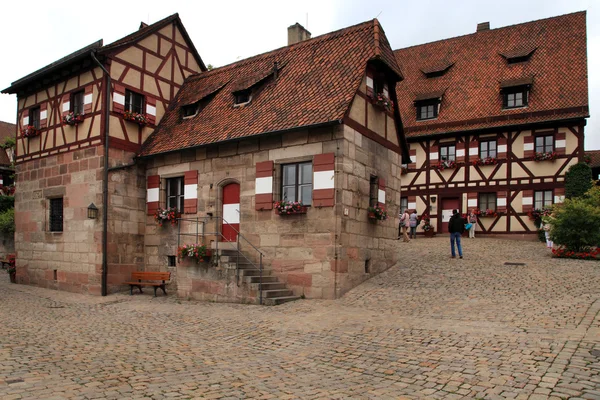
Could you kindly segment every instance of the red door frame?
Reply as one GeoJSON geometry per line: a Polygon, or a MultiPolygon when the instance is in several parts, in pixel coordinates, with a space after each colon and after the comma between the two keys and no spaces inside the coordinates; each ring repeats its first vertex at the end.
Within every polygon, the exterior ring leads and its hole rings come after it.
{"type": "Polygon", "coordinates": [[[221,223],[221,229],[222,237],[220,240],[231,242],[235,242],[237,239],[237,233],[240,229],[240,184],[234,182],[223,186],[222,190],[223,198],[221,214],[223,219],[221,223]]]}
{"type": "MultiPolygon", "coordinates": [[[[438,233],[448,233],[448,221],[443,222],[442,220],[444,208],[444,201],[456,201],[456,207],[452,207],[451,209],[458,209],[459,213],[461,212],[461,197],[452,197],[448,196],[450,197],[445,197],[439,198],[440,204],[440,211],[438,217],[438,233]]],[[[448,214],[451,215],[451,213],[448,214]]]]}

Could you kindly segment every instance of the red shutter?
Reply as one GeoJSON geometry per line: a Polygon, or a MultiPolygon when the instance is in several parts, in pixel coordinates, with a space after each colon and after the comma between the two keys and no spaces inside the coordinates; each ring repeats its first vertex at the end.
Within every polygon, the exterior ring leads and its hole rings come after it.
{"type": "Polygon", "coordinates": [[[117,83],[114,84],[113,101],[113,112],[119,113],[123,113],[125,110],[125,88],[124,86],[117,83]]]}
{"type": "Polygon", "coordinates": [[[48,117],[47,114],[47,104],[48,103],[44,102],[40,104],[40,129],[46,128],[47,126],[48,117]]]}
{"type": "Polygon", "coordinates": [[[21,128],[25,128],[28,124],[29,126],[29,109],[24,109],[22,115],[22,124],[21,128]]]}
{"type": "Polygon", "coordinates": [[[185,172],[184,177],[184,213],[196,213],[197,211],[198,197],[197,199],[198,177],[198,171],[196,170],[185,172]]]}
{"type": "Polygon", "coordinates": [[[523,190],[522,195],[522,211],[524,212],[528,212],[533,210],[534,206],[534,191],[532,190],[523,190]]]}
{"type": "Polygon", "coordinates": [[[456,162],[459,163],[463,163],[465,160],[465,143],[463,142],[460,142],[456,143],[456,162]]]}
{"type": "Polygon", "coordinates": [[[147,210],[148,215],[153,215],[159,208],[159,196],[160,180],[160,176],[156,175],[152,176],[147,176],[147,200],[148,212],[147,210]]]}
{"type": "Polygon", "coordinates": [[[507,192],[505,191],[500,191],[502,192],[497,192],[497,198],[496,211],[500,213],[506,213],[507,209],[507,192]]]}
{"type": "Polygon", "coordinates": [[[273,207],[273,169],[274,165],[273,161],[264,161],[256,164],[255,193],[255,210],[271,210],[273,207]]]}
{"type": "Polygon", "coordinates": [[[562,188],[558,188],[554,189],[554,203],[561,203],[564,201],[565,195],[565,189],[563,186],[562,188]]]}
{"type": "Polygon", "coordinates": [[[499,137],[497,143],[497,158],[500,159],[506,159],[507,157],[507,139],[502,137],[499,137]]]}
{"type": "Polygon", "coordinates": [[[93,94],[93,85],[89,85],[85,87],[84,96],[84,114],[88,114],[92,112],[93,94]]]}
{"type": "Polygon", "coordinates": [[[366,74],[366,92],[367,96],[372,97],[373,97],[374,93],[374,82],[373,71],[367,69],[366,74]]]}
{"type": "Polygon", "coordinates": [[[535,154],[534,139],[534,137],[530,135],[531,136],[525,136],[524,139],[524,157],[527,158],[533,158],[535,154]]]}
{"type": "Polygon", "coordinates": [[[148,96],[146,96],[146,117],[149,124],[154,125],[156,124],[156,99],[152,97],[148,96]]]}
{"type": "Polygon", "coordinates": [[[558,132],[555,136],[555,144],[554,148],[557,155],[565,155],[566,153],[566,133],[564,132],[558,132]]]}
{"type": "Polygon", "coordinates": [[[320,207],[332,207],[335,203],[335,184],[334,180],[335,168],[335,157],[334,153],[328,153],[324,154],[316,155],[313,160],[313,206],[320,207]]]}
{"type": "Polygon", "coordinates": [[[378,181],[378,205],[381,207],[385,207],[385,191],[386,187],[385,185],[385,181],[383,178],[379,178],[378,181]]]}
{"type": "Polygon", "coordinates": [[[430,158],[430,166],[432,166],[436,165],[440,162],[440,158],[438,146],[431,146],[430,149],[429,160],[430,158]]]}
{"type": "Polygon", "coordinates": [[[476,140],[472,140],[469,144],[469,159],[471,162],[477,160],[479,157],[479,142],[476,140]]]}
{"type": "Polygon", "coordinates": [[[470,192],[472,193],[467,193],[467,208],[469,212],[473,209],[478,207],[478,193],[476,192],[470,192]]]}
{"type": "Polygon", "coordinates": [[[60,106],[61,107],[60,111],[62,116],[67,116],[70,112],[71,105],[70,104],[70,94],[64,94],[62,97],[62,102],[60,106]]]}
{"type": "Polygon", "coordinates": [[[406,160],[409,162],[404,162],[409,165],[408,166],[409,169],[416,169],[416,149],[411,149],[410,152],[410,160],[406,160]]]}

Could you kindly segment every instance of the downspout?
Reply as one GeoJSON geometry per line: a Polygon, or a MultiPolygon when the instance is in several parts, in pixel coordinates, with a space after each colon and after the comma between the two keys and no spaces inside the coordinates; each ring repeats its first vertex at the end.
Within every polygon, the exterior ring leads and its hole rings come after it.
{"type": "Polygon", "coordinates": [[[103,108],[104,116],[104,160],[103,177],[102,196],[103,210],[102,215],[103,219],[102,236],[102,265],[101,288],[101,296],[107,296],[107,258],[108,224],[108,183],[109,161],[109,106],[111,82],[111,78],[109,73],[103,65],[97,59],[93,51],[90,54],[95,63],[104,71],[104,75],[106,79],[105,94],[105,103],[103,108]]]}

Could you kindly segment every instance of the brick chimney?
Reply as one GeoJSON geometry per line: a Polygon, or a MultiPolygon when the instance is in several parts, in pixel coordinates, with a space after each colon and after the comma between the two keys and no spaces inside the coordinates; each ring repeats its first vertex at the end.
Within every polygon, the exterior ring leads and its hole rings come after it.
{"type": "Polygon", "coordinates": [[[490,30],[490,23],[488,22],[481,22],[483,23],[478,23],[477,26],[476,32],[484,31],[489,30],[490,30]]]}
{"type": "Polygon", "coordinates": [[[303,26],[297,23],[288,27],[288,45],[291,45],[311,38],[311,33],[304,28],[303,26]]]}

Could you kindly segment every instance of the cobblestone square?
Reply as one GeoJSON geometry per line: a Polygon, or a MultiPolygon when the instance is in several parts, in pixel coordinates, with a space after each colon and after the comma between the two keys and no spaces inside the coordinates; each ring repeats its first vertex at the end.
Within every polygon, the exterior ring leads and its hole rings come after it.
{"type": "Polygon", "coordinates": [[[552,259],[544,244],[528,241],[478,238],[463,240],[465,259],[450,259],[448,237],[399,242],[400,264],[369,280],[336,301],[302,300],[275,307],[190,302],[171,296],[153,298],[151,294],[130,296],[126,293],[98,298],[8,283],[8,274],[0,274],[0,399],[117,399],[126,398],[301,399],[472,398],[560,399],[569,398],[600,399],[600,317],[600,272],[598,262],[552,259]]]}

